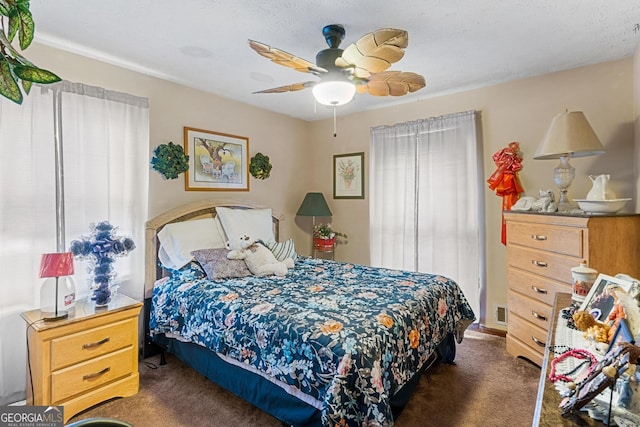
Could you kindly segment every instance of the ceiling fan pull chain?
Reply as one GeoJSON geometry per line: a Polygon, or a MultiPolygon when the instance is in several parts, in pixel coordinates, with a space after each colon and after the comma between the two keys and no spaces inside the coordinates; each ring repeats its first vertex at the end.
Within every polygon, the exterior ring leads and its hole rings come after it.
{"type": "Polygon", "coordinates": [[[333,133],[334,139],[337,135],[336,126],[336,106],[334,106],[333,109],[333,133]]]}

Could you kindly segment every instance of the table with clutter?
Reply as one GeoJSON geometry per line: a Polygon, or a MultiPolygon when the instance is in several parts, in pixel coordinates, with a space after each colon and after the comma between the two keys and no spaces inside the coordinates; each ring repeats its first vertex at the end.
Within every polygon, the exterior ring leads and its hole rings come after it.
{"type": "Polygon", "coordinates": [[[581,310],[586,304],[575,300],[575,294],[556,293],[552,322],[543,361],[534,417],[532,426],[640,426],[640,370],[636,370],[640,348],[632,344],[639,331],[640,311],[637,298],[640,292],[637,281],[628,278],[629,287],[624,290],[615,287],[615,303],[603,310],[607,316],[600,317],[599,309],[589,303],[597,299],[587,297],[588,309],[581,310]],[[624,327],[619,327],[619,323],[624,323],[624,327]]]}

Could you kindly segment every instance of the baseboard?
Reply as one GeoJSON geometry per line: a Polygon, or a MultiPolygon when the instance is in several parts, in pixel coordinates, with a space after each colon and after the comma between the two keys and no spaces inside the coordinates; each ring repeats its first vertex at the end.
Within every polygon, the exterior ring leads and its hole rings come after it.
{"type": "Polygon", "coordinates": [[[486,326],[475,323],[468,327],[469,330],[472,330],[481,333],[503,337],[506,337],[506,331],[486,327],[486,326]]]}

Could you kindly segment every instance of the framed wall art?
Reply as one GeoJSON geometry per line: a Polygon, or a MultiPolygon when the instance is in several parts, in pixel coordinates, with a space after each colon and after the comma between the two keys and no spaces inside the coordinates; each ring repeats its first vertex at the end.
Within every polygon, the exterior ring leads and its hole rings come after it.
{"type": "Polygon", "coordinates": [[[333,157],[333,199],[364,199],[364,152],[360,153],[354,153],[335,155],[333,157]]]}
{"type": "Polygon", "coordinates": [[[184,127],[184,151],[189,157],[189,168],[185,175],[185,190],[190,191],[249,191],[249,138],[195,128],[184,127]]]}

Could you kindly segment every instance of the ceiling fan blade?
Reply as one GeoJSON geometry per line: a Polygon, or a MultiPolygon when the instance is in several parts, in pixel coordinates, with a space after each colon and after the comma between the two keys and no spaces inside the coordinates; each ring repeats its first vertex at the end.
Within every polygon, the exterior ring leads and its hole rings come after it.
{"type": "Polygon", "coordinates": [[[401,96],[421,89],[427,85],[424,77],[418,74],[412,72],[388,71],[372,75],[365,84],[360,85],[356,88],[358,93],[368,93],[375,96],[401,96]]]}
{"type": "Polygon", "coordinates": [[[261,93],[281,93],[302,90],[311,87],[318,82],[312,81],[306,81],[308,82],[303,82],[277,87],[255,92],[253,92],[254,94],[261,93]]]}
{"type": "Polygon", "coordinates": [[[288,67],[300,72],[310,73],[318,75],[328,71],[306,60],[293,55],[284,51],[253,40],[249,40],[249,46],[260,55],[269,59],[274,63],[288,67]]]}
{"type": "Polygon", "coordinates": [[[401,59],[404,55],[404,50],[408,45],[408,33],[404,30],[386,28],[388,29],[381,29],[363,36],[355,43],[350,44],[336,61],[337,67],[355,67],[354,76],[366,78],[373,74],[382,72],[401,59]]]}

